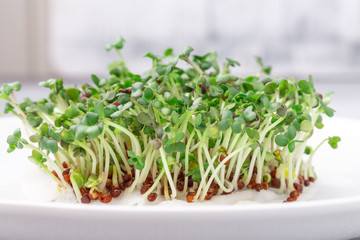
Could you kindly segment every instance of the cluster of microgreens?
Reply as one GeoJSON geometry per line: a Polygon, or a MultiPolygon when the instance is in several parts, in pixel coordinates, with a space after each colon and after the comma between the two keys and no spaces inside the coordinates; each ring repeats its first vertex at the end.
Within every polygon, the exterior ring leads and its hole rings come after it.
{"type": "MultiPolygon", "coordinates": [[[[111,180],[112,186],[117,187],[124,182],[124,175],[131,175],[132,181],[126,191],[130,192],[142,186],[149,175],[153,180],[151,185],[142,195],[146,197],[153,192],[159,194],[162,187],[166,199],[182,198],[189,192],[194,192],[194,200],[204,200],[212,183],[218,185],[218,194],[231,192],[238,189],[238,181],[242,182],[246,188],[254,177],[257,184],[269,183],[274,176],[269,173],[277,168],[275,177],[280,180],[279,193],[294,191],[293,183],[316,177],[311,164],[315,150],[305,144],[312,135],[315,128],[322,128],[322,114],[332,117],[335,111],[328,106],[330,94],[323,96],[316,92],[310,75],[308,80],[269,78],[271,67],[264,65],[261,59],[257,58],[261,71],[253,76],[241,77],[230,74],[230,69],[241,65],[228,57],[222,68],[218,65],[217,54],[213,52],[201,56],[191,55],[193,49],[187,46],[179,56],[175,55],[172,49],[167,49],[162,57],[149,52],[146,56],[152,61],[152,68],[141,76],[131,73],[120,52],[124,43],[123,38],[118,38],[116,42],[105,47],[108,51],[115,50],[122,59],[109,65],[110,77],[101,79],[91,74],[92,84],[85,84],[79,87],[65,87],[62,79],[50,79],[39,84],[51,90],[49,97],[36,102],[27,98],[21,103],[16,103],[14,91],[20,91],[21,85],[17,82],[5,84],[0,88],[0,98],[6,100],[5,113],[11,113],[20,118],[31,133],[28,140],[22,138],[19,128],[7,139],[9,145],[8,152],[24,148],[32,149],[32,154],[29,159],[40,166],[63,188],[71,186],[80,202],[82,188],[107,194],[107,183],[111,180]],[[62,172],[69,167],[70,182],[65,181],[62,172]],[[181,174],[184,187],[179,191],[176,186],[181,174]],[[189,64],[186,68],[177,67],[180,60],[189,64]],[[307,162],[303,161],[304,154],[309,154],[307,162]]],[[[335,149],[340,137],[329,137],[318,146],[327,141],[335,149]]]]}

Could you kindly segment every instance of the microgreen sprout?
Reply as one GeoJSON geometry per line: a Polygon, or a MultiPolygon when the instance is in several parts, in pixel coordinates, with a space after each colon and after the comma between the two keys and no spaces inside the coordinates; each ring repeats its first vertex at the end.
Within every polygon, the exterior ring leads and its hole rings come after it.
{"type": "Polygon", "coordinates": [[[21,90],[21,84],[17,82],[4,84],[0,89],[0,98],[6,101],[4,114],[10,113],[20,118],[30,133],[29,140],[25,139],[18,128],[7,140],[9,153],[16,149],[29,148],[32,152],[28,159],[40,166],[62,187],[72,187],[79,202],[87,203],[96,199],[107,202],[124,190],[130,192],[137,189],[152,202],[161,193],[166,199],[186,198],[188,202],[207,200],[218,194],[225,194],[245,189],[264,190],[268,188],[291,195],[286,201],[295,201],[303,186],[316,178],[312,164],[314,155],[322,144],[326,142],[333,148],[337,148],[340,137],[329,137],[313,149],[306,143],[316,129],[324,128],[322,116],[332,117],[335,111],[328,106],[330,93],[324,97],[316,92],[311,75],[308,80],[270,78],[271,67],[264,64],[261,58],[256,59],[260,67],[259,73],[248,76],[239,76],[231,73],[231,69],[240,66],[240,62],[227,58],[224,64],[219,64],[217,54],[213,52],[202,55],[193,55],[194,49],[186,46],[178,56],[173,49],[167,49],[162,56],[150,52],[144,55],[152,61],[152,68],[142,75],[131,73],[121,52],[125,42],[120,36],[116,41],[105,48],[109,51],[114,50],[119,54],[120,60],[109,65],[109,76],[104,78],[91,74],[92,83],[74,87],[65,86],[62,79],[51,79],[38,83],[51,91],[48,98],[35,101],[26,98],[20,103],[16,102],[14,92],[21,90]],[[188,66],[181,69],[179,61],[185,62],[188,66]]]}

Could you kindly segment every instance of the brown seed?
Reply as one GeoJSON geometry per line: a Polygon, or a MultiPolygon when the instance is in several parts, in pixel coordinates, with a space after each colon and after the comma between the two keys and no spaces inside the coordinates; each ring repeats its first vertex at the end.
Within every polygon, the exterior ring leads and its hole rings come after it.
{"type": "Polygon", "coordinates": [[[119,89],[119,93],[127,93],[128,94],[132,92],[132,87],[128,87],[130,88],[122,89],[124,88],[119,89]]]}
{"type": "Polygon", "coordinates": [[[210,192],[212,196],[213,196],[217,195],[219,187],[218,184],[217,184],[214,182],[212,182],[209,188],[208,193],[209,194],[210,192]]]}
{"type": "Polygon", "coordinates": [[[126,188],[126,184],[124,183],[119,183],[119,187],[121,190],[125,190],[126,188]]]}
{"type": "Polygon", "coordinates": [[[188,186],[189,188],[193,187],[193,183],[194,183],[191,177],[189,177],[188,180],[188,186]]]}
{"type": "Polygon", "coordinates": [[[219,187],[216,183],[214,190],[212,194],[214,196],[218,194],[219,187]]]}
{"type": "Polygon", "coordinates": [[[263,189],[266,190],[268,190],[268,183],[266,182],[264,182],[261,184],[263,189]]]}
{"type": "Polygon", "coordinates": [[[297,201],[296,200],[296,198],[294,198],[288,197],[286,201],[289,202],[297,201]]]}
{"type": "Polygon", "coordinates": [[[82,187],[81,189],[80,187],[80,192],[83,197],[85,194],[88,194],[88,190],[86,188],[82,187]]]}
{"type": "Polygon", "coordinates": [[[141,194],[145,194],[150,188],[151,187],[147,185],[143,185],[140,191],[141,194]]]}
{"type": "Polygon", "coordinates": [[[112,181],[109,179],[107,179],[106,184],[106,189],[110,190],[112,186],[112,181]]]}
{"type": "Polygon", "coordinates": [[[150,182],[151,181],[153,181],[153,178],[151,174],[149,173],[146,179],[146,180],[150,182]]]}
{"type": "Polygon", "coordinates": [[[303,190],[303,186],[301,184],[295,183],[293,185],[295,189],[301,193],[303,190]]]}
{"type": "Polygon", "coordinates": [[[257,173],[257,168],[258,167],[254,166],[253,173],[257,173]]]}
{"type": "Polygon", "coordinates": [[[295,190],[291,192],[290,193],[289,197],[292,198],[297,198],[298,196],[298,191],[295,190]]]}
{"type": "Polygon", "coordinates": [[[147,198],[148,200],[148,201],[152,202],[156,200],[157,196],[157,194],[155,193],[150,193],[147,198]]]}
{"type": "Polygon", "coordinates": [[[183,191],[184,187],[184,182],[182,181],[177,181],[177,190],[179,191],[183,191]]]}
{"type": "Polygon", "coordinates": [[[272,178],[276,178],[276,173],[277,169],[275,167],[270,173],[270,174],[272,178]]]}
{"type": "Polygon", "coordinates": [[[199,86],[201,90],[202,94],[205,94],[207,90],[206,86],[202,83],[199,83],[199,86]]]}
{"type": "Polygon", "coordinates": [[[302,177],[298,177],[299,183],[300,184],[302,185],[303,183],[304,182],[302,177]]]}
{"type": "Polygon", "coordinates": [[[65,174],[64,176],[64,180],[68,183],[71,184],[70,175],[69,174],[65,174]]]}
{"type": "Polygon", "coordinates": [[[280,188],[281,183],[280,179],[274,178],[273,178],[270,183],[270,186],[273,188],[280,188]]]}
{"type": "Polygon", "coordinates": [[[83,204],[87,204],[91,202],[91,200],[89,196],[90,195],[83,195],[81,199],[81,201],[83,204]]]}
{"type": "Polygon", "coordinates": [[[133,182],[133,180],[130,180],[125,183],[125,184],[127,188],[131,186],[133,182]]]}
{"type": "Polygon", "coordinates": [[[228,195],[232,193],[233,191],[229,192],[222,192],[221,196],[222,195],[228,195]]]}
{"type": "Polygon", "coordinates": [[[309,179],[308,179],[304,181],[304,185],[307,186],[311,185],[310,184],[310,183],[309,179]]]}
{"type": "MultiPolygon", "coordinates": [[[[163,187],[162,185],[161,191],[161,195],[164,195],[165,193],[164,185],[163,187]]],[[[168,194],[171,195],[172,194],[172,190],[168,187],[168,194]]]]}
{"type": "Polygon", "coordinates": [[[234,175],[232,172],[229,177],[229,181],[232,182],[234,175]]]}
{"type": "Polygon", "coordinates": [[[113,190],[112,188],[111,194],[112,198],[115,198],[120,196],[121,192],[120,188],[114,188],[113,190]]]}
{"type": "Polygon", "coordinates": [[[187,196],[187,201],[188,203],[192,203],[194,199],[194,196],[187,196]]]}
{"type": "Polygon", "coordinates": [[[62,165],[65,169],[69,167],[68,166],[66,162],[63,162],[62,165]]]}
{"type": "Polygon", "coordinates": [[[212,197],[212,195],[209,191],[205,197],[205,200],[210,200],[212,197]]]}
{"type": "Polygon", "coordinates": [[[89,192],[89,196],[91,200],[97,200],[99,196],[99,193],[95,190],[91,192],[89,192]]]}
{"type": "Polygon", "coordinates": [[[60,180],[59,176],[58,175],[54,169],[52,172],[52,173],[56,178],[60,180]]]}
{"type": "Polygon", "coordinates": [[[240,179],[237,184],[238,186],[238,190],[242,190],[245,186],[245,185],[240,179]]]}
{"type": "MultiPolygon", "coordinates": [[[[222,162],[228,155],[227,153],[226,156],[222,154],[220,156],[220,162],[222,162]]],[[[223,164],[226,165],[229,163],[230,159],[229,159],[223,164]]]]}
{"type": "Polygon", "coordinates": [[[106,196],[103,192],[100,192],[99,196],[99,200],[103,203],[109,203],[112,199],[112,198],[111,194],[107,194],[106,196]]]}
{"type": "Polygon", "coordinates": [[[311,182],[315,182],[315,178],[311,177],[309,177],[309,181],[311,182]]]}
{"type": "Polygon", "coordinates": [[[180,172],[177,179],[179,180],[177,181],[184,181],[185,177],[184,173],[182,172],[180,172]]]}
{"type": "Polygon", "coordinates": [[[62,174],[63,176],[67,174],[69,174],[70,170],[70,168],[68,168],[64,170],[62,174]]]}
{"type": "Polygon", "coordinates": [[[254,186],[255,191],[259,192],[263,189],[261,184],[255,184],[255,188],[254,186]]]}
{"type": "Polygon", "coordinates": [[[116,99],[112,104],[116,106],[119,106],[120,104],[116,99]]]}
{"type": "Polygon", "coordinates": [[[126,183],[128,181],[131,180],[131,175],[129,174],[125,174],[123,178],[126,183]]]}

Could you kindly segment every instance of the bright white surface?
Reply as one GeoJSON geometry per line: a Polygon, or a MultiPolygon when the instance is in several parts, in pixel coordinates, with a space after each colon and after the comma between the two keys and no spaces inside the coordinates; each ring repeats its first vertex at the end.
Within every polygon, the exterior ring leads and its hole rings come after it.
{"type": "Polygon", "coordinates": [[[325,128],[315,133],[312,142],[320,142],[323,137],[337,135],[343,137],[338,150],[333,150],[328,146],[323,146],[314,159],[318,180],[311,193],[303,195],[301,201],[285,204],[279,202],[278,196],[269,192],[258,193],[250,191],[217,197],[203,203],[189,204],[178,201],[172,202],[164,202],[156,206],[140,206],[145,202],[135,194],[124,197],[124,194],[110,205],[98,204],[85,205],[57,202],[48,202],[56,197],[56,184],[26,159],[26,152],[17,150],[12,154],[6,154],[6,138],[20,123],[12,118],[1,118],[1,124],[0,141],[0,239],[39,239],[39,235],[46,239],[63,239],[65,234],[67,239],[87,238],[92,239],[104,236],[141,239],[176,239],[185,238],[216,239],[222,238],[238,240],[240,236],[245,239],[287,239],[349,239],[360,235],[360,181],[358,174],[360,167],[360,160],[356,150],[358,150],[357,138],[360,133],[359,120],[337,118],[325,120],[325,128]],[[269,200],[273,203],[264,203],[264,199],[269,200]],[[311,196],[311,200],[304,198],[311,196]],[[132,206],[134,202],[139,206],[132,206]]]}

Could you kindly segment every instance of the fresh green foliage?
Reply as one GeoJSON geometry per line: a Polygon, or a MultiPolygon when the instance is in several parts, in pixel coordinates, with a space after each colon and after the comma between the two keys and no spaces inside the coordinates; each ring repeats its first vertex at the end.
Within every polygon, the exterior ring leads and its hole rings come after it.
{"type": "MultiPolygon", "coordinates": [[[[135,187],[150,186],[144,196],[148,196],[160,184],[166,199],[175,198],[180,191],[196,193],[196,200],[204,200],[214,185],[226,192],[231,192],[243,183],[248,188],[256,188],[250,184],[272,183],[271,169],[279,169],[276,177],[288,180],[287,187],[282,180],[279,192],[292,191],[294,182],[301,178],[315,177],[311,163],[316,149],[306,146],[306,142],[313,134],[315,130],[323,128],[323,116],[333,117],[335,111],[329,107],[330,94],[322,96],[316,92],[311,74],[308,80],[284,79],[270,77],[272,66],[265,65],[260,57],[256,58],[260,68],[259,72],[249,76],[240,76],[230,72],[241,65],[238,61],[228,58],[220,65],[217,53],[213,52],[194,56],[194,49],[187,45],[179,55],[171,47],[162,54],[148,53],[144,56],[151,61],[151,68],[142,75],[131,73],[121,51],[126,40],[119,36],[115,42],[106,46],[107,51],[113,50],[120,56],[120,60],[108,65],[109,75],[104,78],[91,74],[88,84],[71,87],[65,86],[62,79],[51,79],[38,83],[51,91],[48,98],[35,101],[25,98],[20,104],[15,101],[14,93],[22,88],[19,82],[3,84],[0,89],[0,98],[6,101],[4,113],[12,113],[21,119],[30,133],[29,142],[23,138],[19,129],[7,138],[8,152],[26,147],[33,150],[29,159],[44,169],[63,187],[71,183],[79,202],[84,191],[112,194],[113,190],[127,185],[131,192],[135,187]],[[303,153],[308,154],[308,162],[303,162],[303,153]],[[61,170],[65,171],[64,176],[70,175],[70,179],[63,177],[61,170]]],[[[319,146],[327,141],[332,148],[337,148],[340,137],[328,137],[319,146]]]]}

